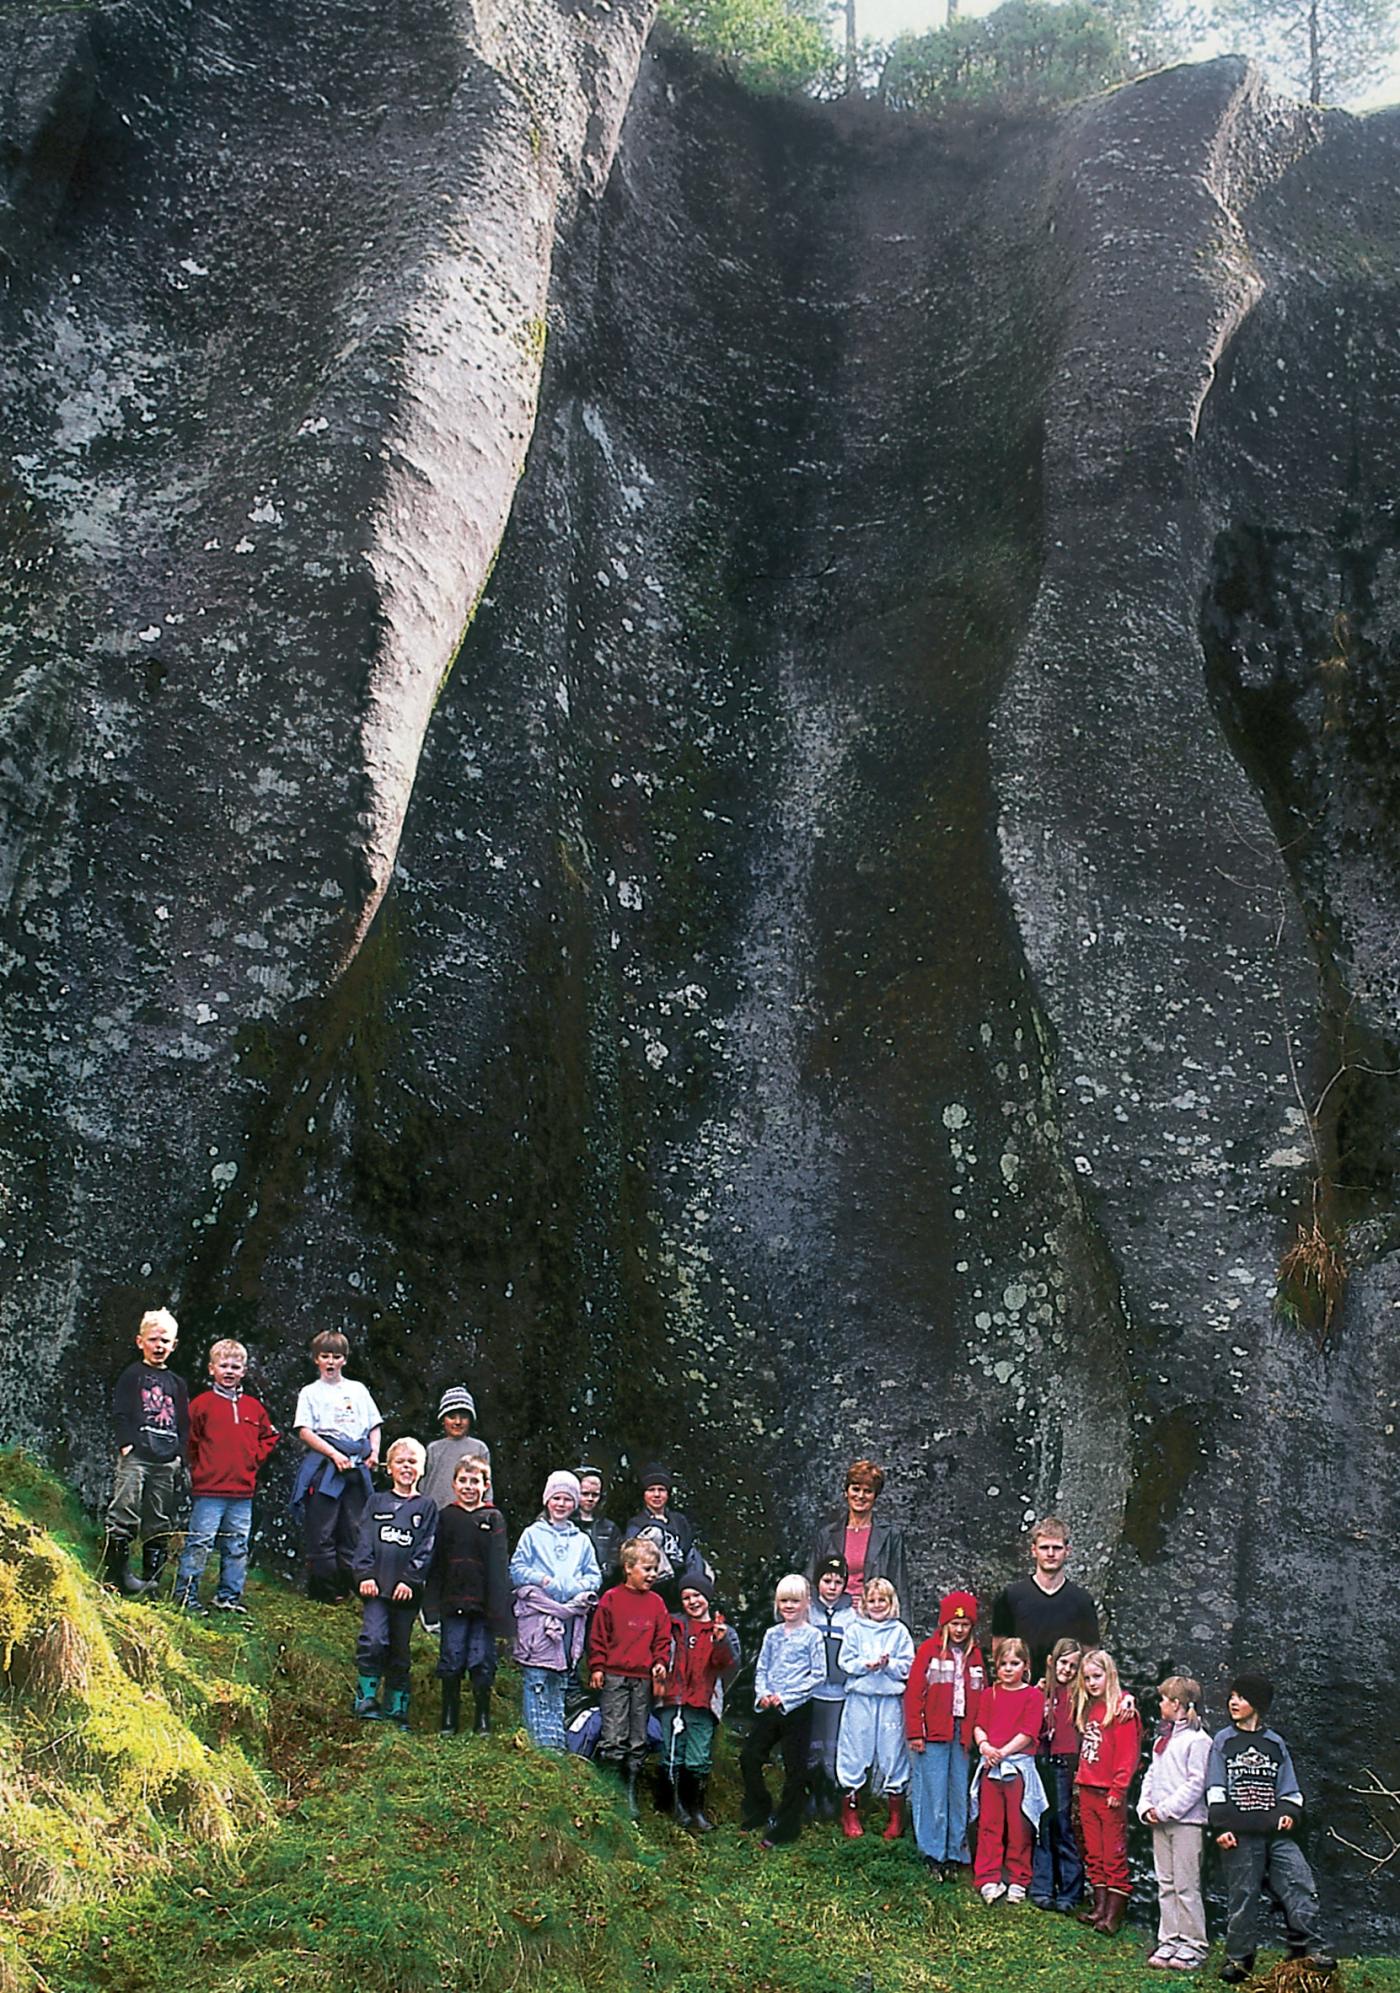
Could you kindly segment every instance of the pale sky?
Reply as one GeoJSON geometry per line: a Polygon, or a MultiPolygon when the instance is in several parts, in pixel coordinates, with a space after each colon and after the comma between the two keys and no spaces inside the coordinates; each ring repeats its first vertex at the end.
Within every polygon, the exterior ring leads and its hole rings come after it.
{"type": "MultiPolygon", "coordinates": [[[[943,25],[946,17],[943,0],[857,0],[858,31],[863,38],[868,35],[880,41],[888,41],[901,32],[922,33],[943,25]]],[[[1400,101],[1400,63],[1384,84],[1349,108],[1364,109],[1400,101]]],[[[982,15],[991,11],[997,0],[961,0],[960,11],[966,15],[982,15]]],[[[1217,51],[1214,47],[1203,44],[1198,53],[1204,57],[1217,51]]]]}

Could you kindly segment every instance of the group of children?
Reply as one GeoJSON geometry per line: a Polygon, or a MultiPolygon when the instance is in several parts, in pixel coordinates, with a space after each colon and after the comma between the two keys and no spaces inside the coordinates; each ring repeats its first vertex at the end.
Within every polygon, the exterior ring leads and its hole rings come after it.
{"type": "MultiPolygon", "coordinates": [[[[740,1658],[739,1639],[714,1606],[714,1579],[660,1464],[642,1470],[643,1505],[623,1532],[601,1514],[603,1475],[588,1463],[547,1477],[541,1511],[509,1554],[505,1521],[492,1502],[490,1450],[470,1433],[476,1406],[464,1385],[442,1393],[438,1440],[397,1439],[383,1457],[389,1488],[375,1489],[384,1422],[366,1386],[344,1376],[349,1343],[325,1331],[310,1344],[318,1376],[299,1393],[294,1424],[304,1452],[293,1485],[312,1599],[361,1598],[354,1714],[408,1726],[412,1627],[420,1619],[438,1639],[442,1733],[458,1732],[463,1677],[472,1681],[475,1730],[489,1730],[498,1638],[513,1637],[528,1733],[540,1748],[564,1750],[566,1694],[579,1668],[598,1699],[596,1759],[619,1775],[633,1816],[642,1766],[659,1737],[657,1803],[701,1834],[716,1731],[740,1658]]],[[[916,1648],[890,1580],[871,1576],[854,1597],[845,1557],[832,1555],[813,1574],[783,1577],[755,1670],[754,1715],[740,1752],[744,1831],[760,1831],[765,1849],[797,1839],[807,1818],[839,1819],[845,1837],[860,1838],[863,1788],[886,1801],[885,1839],[902,1836],[908,1798],[916,1844],[937,1879],[968,1872],[984,1899],[1072,1912],[1107,1936],[1119,1930],[1128,1906],[1127,1805],[1141,1757],[1142,1719],[1108,1652],[1061,1638],[1037,1685],[1023,1639],[995,1640],[990,1671],[976,1637],[977,1598],[959,1589],[941,1599],[936,1630],[916,1648]],[[771,1756],[782,1758],[783,1786],[774,1805],[763,1772],[771,1756]]],[[[1153,1968],[1195,1971],[1208,1948],[1199,1873],[1207,1826],[1220,1849],[1230,1901],[1223,1979],[1243,1981],[1253,1963],[1261,1884],[1284,1910],[1290,1951],[1328,1970],[1311,1872],[1293,1836],[1303,1805],[1286,1745],[1265,1723],[1273,1689],[1249,1672],[1230,1685],[1230,1723],[1211,1740],[1202,1727],[1200,1684],[1176,1674],[1158,1686],[1161,1725],[1139,1790],[1138,1813],[1151,1826],[1160,1904],[1153,1968]]],[[[248,1352],[234,1340],[209,1351],[210,1388],[193,1398],[168,1366],[179,1330],[166,1309],[142,1316],[136,1361],[114,1387],[118,1453],[103,1556],[104,1576],[132,1598],[155,1591],[180,1512],[187,1462],[193,1502],[172,1596],[185,1612],[206,1614],[199,1584],[212,1551],[221,1557],[212,1609],[242,1613],[255,1478],[279,1439],[262,1405],[244,1389],[248,1352]],[[142,1573],[130,1567],[140,1537],[142,1573]]]]}
{"type": "MultiPolygon", "coordinates": [[[[851,1604],[844,1559],[834,1555],[819,1568],[815,1600],[805,1575],[788,1574],[775,1592],[776,1623],[764,1637],[755,1683],[757,1720],[741,1750],[745,1829],[763,1827],[765,1848],[797,1837],[805,1813],[839,1813],[844,1835],[861,1838],[860,1794],[866,1784],[887,1802],[886,1840],[904,1833],[904,1796],[911,1795],[914,1839],[936,1878],[969,1873],[983,1900],[1070,1912],[1107,1937],[1120,1930],[1130,1899],[1126,1809],[1142,1756],[1142,1719],[1110,1653],[1065,1637],[1053,1646],[1042,1682],[1032,1682],[1029,1646],[1016,1636],[994,1641],[990,1672],[976,1640],[977,1599],[963,1590],[942,1597],[936,1631],[915,1648],[888,1580],[871,1579],[851,1604]],[[775,1808],[764,1781],[763,1763],[780,1750],[785,1780],[775,1808]],[[1091,1900],[1079,1908],[1086,1879],[1091,1900]]],[[[1157,1942],[1146,1963],[1157,1969],[1194,1972],[1205,1962],[1208,1946],[1200,1876],[1207,1827],[1221,1852],[1229,1903],[1223,1980],[1242,1983],[1253,1969],[1262,1885],[1284,1910],[1289,1953],[1330,1972],[1311,1871],[1294,1837],[1303,1806],[1287,1745],[1265,1722],[1274,1692],[1265,1676],[1237,1673],[1229,1691],[1230,1722],[1212,1738],[1203,1727],[1201,1684],[1178,1674],[1157,1687],[1160,1723],[1140,1786],[1136,1811],[1151,1828],[1159,1902],[1157,1942]]]]}

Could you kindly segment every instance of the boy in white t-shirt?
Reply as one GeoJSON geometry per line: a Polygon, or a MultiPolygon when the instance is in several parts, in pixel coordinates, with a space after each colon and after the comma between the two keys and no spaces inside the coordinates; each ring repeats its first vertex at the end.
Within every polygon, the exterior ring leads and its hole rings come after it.
{"type": "Polygon", "coordinates": [[[317,1380],[300,1389],[293,1423],[306,1451],[293,1487],[292,1508],[301,1506],[304,1551],[308,1569],[308,1597],[323,1602],[341,1602],[352,1590],[350,1566],[362,1512],[373,1489],[372,1470],[377,1466],[382,1435],[382,1415],[365,1385],[342,1375],[349,1352],[348,1339],[340,1332],[320,1331],[309,1344],[319,1372],[317,1380]]]}

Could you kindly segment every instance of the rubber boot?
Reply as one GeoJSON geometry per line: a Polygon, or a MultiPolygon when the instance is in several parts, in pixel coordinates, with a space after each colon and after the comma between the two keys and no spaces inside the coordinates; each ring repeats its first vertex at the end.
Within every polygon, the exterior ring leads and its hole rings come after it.
{"type": "Polygon", "coordinates": [[[835,1822],[839,1809],[839,1791],[830,1774],[824,1770],[820,1774],[819,1806],[820,1818],[825,1822],[835,1822]]]}
{"type": "Polygon", "coordinates": [[[442,1699],[440,1735],[456,1735],[459,1729],[461,1693],[461,1678],[443,1679],[441,1687],[442,1699]]]}
{"type": "Polygon", "coordinates": [[[396,1688],[389,1692],[384,1713],[385,1719],[405,1731],[410,1728],[410,1690],[403,1688],[396,1688]]]}
{"type": "Polygon", "coordinates": [[[1118,1932],[1125,1918],[1129,1902],[1129,1891],[1105,1889],[1106,1904],[1103,1916],[1097,1927],[1105,1936],[1113,1936],[1118,1932]]]}
{"type": "Polygon", "coordinates": [[[378,1694],[379,1677],[360,1674],[357,1678],[357,1689],[352,1704],[352,1715],[365,1720],[381,1720],[385,1713],[380,1703],[378,1694]]]}
{"type": "Polygon", "coordinates": [[[841,1806],[841,1822],[843,1837],[851,1839],[863,1837],[863,1829],[860,1822],[858,1810],[858,1792],[851,1791],[844,1795],[841,1806]]]}
{"type": "Polygon", "coordinates": [[[1107,1891],[1105,1886],[1096,1883],[1092,1888],[1090,1902],[1078,1910],[1075,1914],[1076,1921],[1097,1928],[1102,1921],[1106,1908],[1107,1891]]]}
{"type": "Polygon", "coordinates": [[[629,1820],[635,1821],[639,1819],[639,1812],[637,1791],[638,1787],[638,1768],[629,1764],[622,1768],[622,1780],[625,1804],[629,1820]]]}
{"type": "Polygon", "coordinates": [[[473,1684],[474,1712],[473,1730],[475,1734],[490,1734],[492,1727],[491,1712],[492,1686],[488,1683],[484,1685],[473,1684]]]}
{"type": "Polygon", "coordinates": [[[168,1551],[168,1537],[147,1538],[142,1545],[142,1577],[147,1595],[153,1597],[158,1591],[160,1577],[167,1561],[168,1551]]]}
{"type": "Polygon", "coordinates": [[[904,1795],[891,1793],[888,1797],[888,1808],[889,1814],[888,1823],[881,1837],[887,1841],[896,1841],[902,1836],[904,1825],[904,1795]]]}
{"type": "Polygon", "coordinates": [[[691,1832],[704,1835],[712,1831],[712,1824],[704,1815],[705,1780],[691,1768],[683,1767],[677,1770],[678,1813],[684,1826],[691,1832]]]}
{"type": "Polygon", "coordinates": [[[685,1767],[676,1767],[672,1775],[674,1797],[673,1807],[676,1824],[685,1831],[693,1831],[693,1794],[694,1778],[685,1767]]]}
{"type": "Polygon", "coordinates": [[[664,1766],[659,1766],[656,1771],[653,1789],[653,1805],[656,1812],[662,1814],[679,1813],[677,1782],[664,1766]]]}
{"type": "Polygon", "coordinates": [[[99,1580],[110,1585],[125,1596],[133,1598],[144,1596],[148,1588],[130,1569],[130,1540],[109,1536],[105,1539],[98,1569],[99,1580]]]}

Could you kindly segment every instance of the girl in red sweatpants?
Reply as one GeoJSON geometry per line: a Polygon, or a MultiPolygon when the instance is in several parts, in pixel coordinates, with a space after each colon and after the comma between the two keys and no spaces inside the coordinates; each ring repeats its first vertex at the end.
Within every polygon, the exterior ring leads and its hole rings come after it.
{"type": "Polygon", "coordinates": [[[1032,1754],[1044,1723],[1045,1706],[1042,1692],[1031,1684],[1029,1647],[1019,1638],[1004,1638],[994,1643],[994,1685],[983,1691],[976,1704],[972,1734],[981,1759],[976,1777],[978,1824],[974,1879],[985,1902],[992,1903],[1005,1894],[1009,1902],[1024,1903],[1031,1880],[1035,1830],[1024,1809],[1027,1779],[1039,1785],[1032,1754]],[[1010,1884],[1001,1881],[1004,1867],[1010,1884]]]}
{"type": "Polygon", "coordinates": [[[1086,1873],[1092,1893],[1092,1907],[1083,1920],[1106,1935],[1113,1935],[1121,1925],[1129,1903],[1130,1883],[1127,1856],[1127,1793],[1141,1758],[1141,1719],[1132,1698],[1123,1691],[1114,1659],[1102,1649],[1090,1649],[1083,1654],[1073,1700],[1073,1719],[1082,1736],[1077,1778],[1086,1873]]]}

